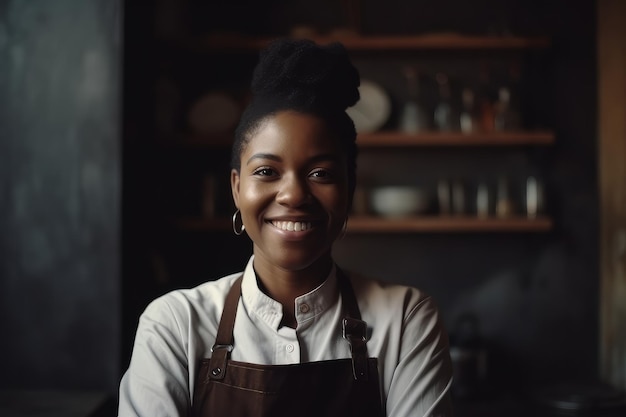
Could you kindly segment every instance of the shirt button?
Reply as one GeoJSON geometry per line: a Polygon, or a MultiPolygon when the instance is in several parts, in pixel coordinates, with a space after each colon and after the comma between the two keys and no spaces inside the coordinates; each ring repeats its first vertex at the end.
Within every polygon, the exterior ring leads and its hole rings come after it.
{"type": "Polygon", "coordinates": [[[294,350],[294,345],[292,344],[288,344],[286,347],[286,349],[288,353],[292,353],[294,350]]]}
{"type": "Polygon", "coordinates": [[[301,304],[299,307],[299,311],[304,314],[309,312],[310,310],[310,306],[307,304],[301,304]]]}

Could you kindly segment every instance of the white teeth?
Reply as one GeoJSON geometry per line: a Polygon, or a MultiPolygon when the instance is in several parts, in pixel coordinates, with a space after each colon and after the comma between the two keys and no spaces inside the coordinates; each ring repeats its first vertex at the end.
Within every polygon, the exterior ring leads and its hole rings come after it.
{"type": "Polygon", "coordinates": [[[305,231],[311,229],[311,222],[287,221],[272,221],[272,224],[276,227],[282,230],[289,231],[305,231]]]}

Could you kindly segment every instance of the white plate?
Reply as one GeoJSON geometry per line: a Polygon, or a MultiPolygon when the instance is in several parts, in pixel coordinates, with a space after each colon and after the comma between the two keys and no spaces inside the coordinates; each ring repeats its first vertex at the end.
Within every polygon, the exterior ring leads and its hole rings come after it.
{"type": "Polygon", "coordinates": [[[192,106],[188,115],[188,123],[193,131],[200,134],[210,134],[223,133],[234,128],[239,118],[241,111],[240,107],[236,100],[227,94],[218,92],[210,92],[198,99],[192,106]]]}
{"type": "Polygon", "coordinates": [[[369,80],[362,80],[359,87],[360,99],[355,105],[347,109],[347,112],[354,122],[357,133],[364,133],[376,131],[382,127],[387,121],[391,112],[391,101],[386,91],[379,85],[369,80]]]}

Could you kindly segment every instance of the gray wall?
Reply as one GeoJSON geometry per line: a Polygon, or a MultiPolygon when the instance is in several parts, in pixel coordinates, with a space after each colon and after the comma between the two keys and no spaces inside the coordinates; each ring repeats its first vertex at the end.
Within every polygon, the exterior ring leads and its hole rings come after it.
{"type": "Polygon", "coordinates": [[[2,0],[0,4],[0,335],[0,388],[39,388],[98,389],[114,393],[119,378],[120,346],[120,151],[121,21],[120,2],[107,0],[2,0]]]}

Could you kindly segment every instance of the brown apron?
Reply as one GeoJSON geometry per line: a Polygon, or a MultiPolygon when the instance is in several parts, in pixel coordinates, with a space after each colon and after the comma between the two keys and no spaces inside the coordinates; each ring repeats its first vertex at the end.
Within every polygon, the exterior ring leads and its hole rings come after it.
{"type": "Polygon", "coordinates": [[[350,281],[342,271],[338,270],[338,281],[348,316],[342,320],[343,336],[350,345],[352,358],[286,365],[262,365],[231,361],[229,355],[233,348],[233,332],[236,313],[241,291],[241,276],[236,280],[227,296],[211,358],[202,359],[196,381],[192,411],[193,417],[279,417],[283,416],[338,417],[383,417],[376,358],[368,358],[366,340],[367,325],[361,319],[360,313],[350,281]]]}

